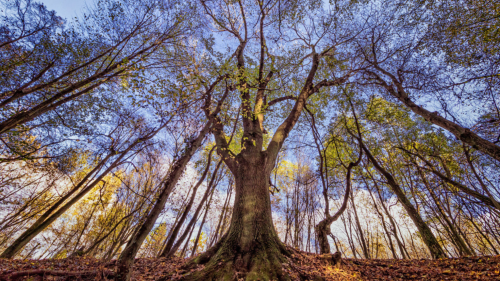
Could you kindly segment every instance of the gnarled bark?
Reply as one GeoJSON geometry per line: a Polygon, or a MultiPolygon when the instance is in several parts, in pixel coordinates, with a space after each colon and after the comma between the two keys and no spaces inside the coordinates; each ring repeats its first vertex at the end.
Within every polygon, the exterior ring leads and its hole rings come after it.
{"type": "Polygon", "coordinates": [[[235,189],[236,193],[230,229],[213,248],[196,258],[193,262],[206,265],[204,270],[183,276],[185,280],[230,280],[241,278],[248,280],[287,280],[287,276],[283,272],[280,265],[286,261],[284,256],[287,252],[277,235],[272,221],[269,188],[270,171],[266,168],[267,152],[262,152],[244,156],[240,154],[235,159],[236,167],[232,170],[235,180],[235,189]]]}

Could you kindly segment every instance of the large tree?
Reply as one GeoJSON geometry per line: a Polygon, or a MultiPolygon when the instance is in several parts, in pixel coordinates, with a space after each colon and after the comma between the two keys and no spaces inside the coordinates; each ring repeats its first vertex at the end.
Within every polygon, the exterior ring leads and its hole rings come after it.
{"type": "MultiPolygon", "coordinates": [[[[223,120],[206,112],[206,116],[213,119],[212,131],[219,154],[234,177],[236,193],[230,228],[216,245],[197,258],[194,262],[206,264],[205,270],[187,278],[203,280],[231,279],[235,274],[248,280],[261,279],[287,279],[282,269],[285,254],[290,254],[279,239],[273,224],[270,197],[270,177],[283,144],[298,121],[306,104],[318,102],[333,87],[345,84],[355,70],[336,61],[342,59],[342,55],[334,50],[350,39],[341,26],[337,26],[332,23],[342,16],[341,12],[327,12],[319,1],[301,2],[289,1],[285,3],[278,1],[201,1],[202,12],[213,29],[220,31],[230,40],[227,47],[234,47],[227,64],[216,66],[226,77],[226,84],[219,91],[231,91],[238,95],[237,103],[241,109],[241,150],[237,153],[231,151],[225,132],[226,128],[223,120]],[[291,101],[274,115],[271,108],[280,102],[291,101]],[[275,131],[266,148],[264,138],[269,131],[275,131]],[[314,101],[310,99],[315,95],[320,95],[314,101]],[[295,40],[296,44],[283,44],[295,40]],[[265,117],[273,121],[266,124],[265,117]]],[[[194,74],[200,79],[211,69],[206,68],[194,74]]],[[[218,56],[214,50],[211,55],[218,56]]]]}

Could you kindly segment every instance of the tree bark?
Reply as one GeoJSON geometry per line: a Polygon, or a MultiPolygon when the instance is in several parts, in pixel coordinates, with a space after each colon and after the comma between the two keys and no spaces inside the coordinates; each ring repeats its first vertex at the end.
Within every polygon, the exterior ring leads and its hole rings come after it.
{"type": "Polygon", "coordinates": [[[142,224],[130,239],[120,256],[117,262],[117,274],[115,280],[120,281],[126,281],[130,280],[133,265],[135,257],[140,247],[153,227],[166,202],[169,195],[179,180],[192,156],[201,145],[203,140],[210,129],[211,125],[209,120],[194,141],[188,143],[183,155],[173,163],[168,176],[164,182],[162,189],[155,204],[143,223],[142,224]]]}
{"type": "Polygon", "coordinates": [[[386,179],[392,190],[396,195],[410,217],[419,231],[421,237],[424,242],[428,248],[431,254],[434,259],[442,258],[446,258],[446,255],[443,250],[436,238],[429,227],[424,221],[418,212],[411,203],[406,196],[401,188],[396,182],[392,175],[382,167],[380,165],[376,159],[372,155],[366,146],[362,142],[361,144],[370,161],[374,166],[386,179]]]}
{"type": "Polygon", "coordinates": [[[286,250],[279,240],[272,221],[269,188],[270,169],[266,169],[265,163],[267,159],[265,151],[244,156],[241,154],[236,157],[236,167],[232,170],[235,180],[235,199],[230,227],[227,233],[214,247],[195,259],[195,263],[207,263],[204,271],[190,274],[185,276],[186,280],[230,280],[236,277],[239,278],[267,280],[282,280],[284,275],[281,269],[281,263],[285,262],[283,255],[286,250]]]}
{"type": "Polygon", "coordinates": [[[500,147],[493,143],[481,137],[467,128],[465,128],[456,123],[449,120],[441,116],[435,112],[431,112],[424,108],[414,103],[410,98],[405,90],[401,81],[395,76],[382,68],[375,62],[375,68],[390,78],[394,86],[389,84],[385,81],[376,73],[370,72],[388,92],[391,95],[399,100],[413,112],[422,117],[427,121],[448,131],[454,135],[459,140],[499,161],[500,161],[500,147]]]}
{"type": "Polygon", "coordinates": [[[173,246],[178,234],[188,215],[194,202],[195,197],[198,189],[205,179],[208,173],[210,166],[212,153],[213,149],[208,156],[207,165],[201,177],[195,185],[193,189],[193,192],[189,201],[185,207],[182,215],[179,220],[175,225],[168,239],[162,252],[159,256],[161,257],[165,257],[167,253],[171,250],[172,246],[173,246]]]}
{"type": "MultiPolygon", "coordinates": [[[[215,188],[214,183],[216,177],[219,169],[222,163],[222,159],[217,165],[212,175],[211,180],[207,187],[206,191],[190,221],[186,227],[183,234],[179,238],[177,242],[171,247],[166,247],[163,252],[160,256],[168,258],[173,256],[180,246],[186,237],[188,237],[189,232],[193,229],[196,222],[198,218],[200,212],[204,204],[207,199],[213,188],[215,188]]],[[[171,237],[172,241],[177,237],[171,237]]]]}

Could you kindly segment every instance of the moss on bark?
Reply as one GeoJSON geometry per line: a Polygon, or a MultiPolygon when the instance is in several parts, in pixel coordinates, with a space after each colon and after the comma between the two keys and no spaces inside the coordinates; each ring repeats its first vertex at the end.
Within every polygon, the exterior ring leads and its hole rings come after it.
{"type": "Polygon", "coordinates": [[[272,220],[269,187],[269,181],[270,171],[266,171],[265,165],[266,157],[265,152],[251,157],[240,154],[237,158],[237,167],[233,172],[235,179],[235,190],[236,194],[230,228],[217,244],[206,252],[193,260],[192,264],[204,264],[205,268],[200,271],[187,274],[182,278],[185,280],[291,280],[283,271],[282,264],[288,261],[285,256],[289,254],[276,233],[272,220]]]}

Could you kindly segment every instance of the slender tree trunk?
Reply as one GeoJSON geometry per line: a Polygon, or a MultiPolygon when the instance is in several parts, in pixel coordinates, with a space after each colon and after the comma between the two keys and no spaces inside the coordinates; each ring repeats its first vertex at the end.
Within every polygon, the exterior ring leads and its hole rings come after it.
{"type": "Polygon", "coordinates": [[[220,215],[219,218],[217,226],[213,236],[211,239],[209,246],[210,248],[216,242],[219,236],[223,230],[224,228],[221,229],[221,225],[226,216],[227,211],[228,209],[228,205],[231,199],[232,192],[233,188],[232,186],[233,184],[231,180],[230,183],[230,187],[226,196],[226,198],[220,215]]]}
{"type": "Polygon", "coordinates": [[[363,230],[362,230],[356,208],[354,202],[353,198],[353,194],[352,193],[350,197],[351,201],[351,204],[353,209],[356,226],[358,230],[360,243],[362,247],[363,253],[366,259],[370,259],[370,256],[366,242],[363,230]]]}
{"type": "Polygon", "coordinates": [[[338,244],[336,237],[332,234],[330,234],[330,236],[334,242],[336,249],[337,253],[338,252],[342,252],[342,257],[343,256],[345,256],[343,252],[343,251],[341,251],[341,250],[338,244]]]}
{"type": "Polygon", "coordinates": [[[463,148],[466,160],[470,167],[473,173],[483,190],[487,195],[491,201],[494,205],[496,209],[500,210],[500,203],[497,202],[495,198],[491,193],[486,185],[481,178],[477,172],[473,163],[470,156],[469,151],[465,145],[463,145],[463,148]]]}
{"type": "MultiPolygon", "coordinates": [[[[207,166],[203,173],[201,177],[194,187],[192,192],[191,197],[185,208],[181,217],[177,223],[174,227],[170,235],[160,256],[161,257],[165,257],[170,251],[176,239],[178,234],[188,215],[194,202],[195,197],[198,189],[205,179],[207,174],[210,167],[212,150],[208,157],[207,166]]],[[[215,175],[216,174],[221,162],[220,161],[212,177],[212,182],[215,175]]],[[[206,188],[210,189],[210,186],[206,188]]]]}
{"type": "MultiPolygon", "coordinates": [[[[0,258],[12,258],[28,243],[37,235],[41,232],[72,206],[76,203],[95,187],[112,169],[114,169],[121,160],[125,154],[125,153],[119,156],[110,167],[94,180],[83,188],[79,193],[69,200],[66,204],[62,205],[66,199],[70,198],[70,196],[78,190],[77,188],[73,189],[70,193],[66,195],[48,210],[30,227],[21,234],[0,256],[0,258]]],[[[83,179],[77,186],[78,188],[82,186],[85,179],[83,179]]]]}
{"type": "MultiPolygon", "coordinates": [[[[351,249],[352,252],[355,259],[358,259],[357,254],[358,256],[358,253],[356,247],[354,243],[353,233],[352,226],[352,221],[350,212],[348,212],[348,218],[349,230],[348,239],[351,249]]],[[[347,233],[347,229],[346,225],[345,220],[343,220],[346,231],[347,233]]]]}
{"type": "MultiPolygon", "coordinates": [[[[386,235],[392,255],[394,259],[398,259],[397,255],[396,254],[392,239],[391,240],[390,234],[387,228],[383,214],[380,212],[379,208],[370,188],[367,188],[374,204],[376,211],[381,220],[385,235],[386,235]]],[[[366,186],[368,187],[368,185],[367,181],[363,178],[363,182],[364,181],[366,186]]]]}
{"type": "MultiPolygon", "coordinates": [[[[195,227],[194,223],[189,230],[189,235],[187,235],[187,238],[183,248],[179,256],[182,258],[184,258],[189,244],[191,238],[195,228],[195,227]]],[[[195,221],[196,223],[196,220],[195,221]]]]}
{"type": "Polygon", "coordinates": [[[208,121],[197,137],[196,139],[186,144],[186,148],[183,155],[177,160],[173,164],[160,192],[157,200],[143,223],[139,227],[135,234],[131,237],[126,247],[120,256],[117,262],[117,274],[114,280],[121,281],[129,281],[132,271],[132,267],[136,255],[143,242],[153,227],[165,204],[170,193],[176,185],[192,156],[201,145],[203,140],[210,129],[211,125],[211,121],[208,121]]]}
{"type": "MultiPolygon", "coordinates": [[[[204,204],[212,190],[215,188],[216,184],[214,184],[219,169],[222,163],[222,159],[217,165],[213,173],[209,184],[208,185],[204,195],[199,204],[192,218],[186,227],[183,234],[179,237],[178,241],[167,251],[165,249],[161,256],[166,258],[172,257],[179,248],[183,241],[188,237],[188,234],[193,229],[198,218],[199,214],[202,209],[204,204]]],[[[188,240],[189,243],[189,238],[188,240]]]]}
{"type": "Polygon", "coordinates": [[[318,239],[321,254],[330,254],[330,246],[327,238],[331,231],[330,225],[340,217],[347,207],[349,197],[352,197],[351,184],[351,177],[352,169],[359,164],[362,158],[362,150],[360,150],[359,156],[357,162],[352,162],[347,166],[346,179],[346,186],[343,203],[337,212],[332,216],[330,215],[329,210],[329,205],[328,201],[329,199],[326,192],[327,188],[323,185],[323,190],[324,200],[326,200],[325,207],[325,218],[316,225],[315,229],[318,239]]]}
{"type": "Polygon", "coordinates": [[[372,173],[368,173],[373,182],[375,187],[382,206],[382,208],[389,219],[389,221],[391,225],[393,234],[396,240],[396,242],[400,251],[402,258],[405,259],[409,258],[409,256],[406,251],[403,244],[399,238],[397,229],[396,224],[393,217],[390,213],[384,202],[382,197],[380,188],[376,181],[371,174],[372,173]]]}
{"type": "MultiPolygon", "coordinates": [[[[436,169],[432,163],[427,160],[422,156],[418,154],[413,154],[416,156],[423,161],[424,161],[429,168],[429,170],[444,181],[454,186],[463,192],[478,199],[484,203],[499,210],[500,210],[500,202],[496,201],[494,197],[490,196],[486,196],[476,191],[469,188],[463,184],[454,180],[451,178],[443,174],[436,169]]],[[[486,193],[491,195],[486,187],[486,193]]]]}
{"type": "Polygon", "coordinates": [[[120,219],[108,232],[108,233],[98,239],[87,249],[82,253],[82,255],[86,255],[90,253],[97,247],[108,237],[115,231],[117,227],[123,223],[124,227],[130,222],[130,218],[135,212],[139,210],[139,208],[137,208],[134,210],[126,216],[120,219]]]}
{"type": "Polygon", "coordinates": [[[449,219],[442,207],[441,203],[438,197],[432,188],[429,184],[423,172],[419,166],[417,166],[417,169],[424,185],[429,192],[441,216],[447,225],[450,232],[452,238],[457,245],[459,250],[461,254],[472,255],[471,250],[467,246],[460,235],[457,231],[454,225],[449,219]]]}
{"type": "Polygon", "coordinates": [[[500,147],[476,134],[469,129],[464,127],[441,116],[437,113],[431,112],[413,102],[406,92],[401,81],[399,81],[397,77],[376,65],[374,66],[385,75],[389,76],[396,87],[388,84],[379,75],[372,73],[380,83],[392,96],[396,98],[416,114],[421,116],[427,121],[448,131],[457,137],[461,141],[499,161],[500,161],[500,147]]]}
{"type": "Polygon", "coordinates": [[[215,179],[222,163],[222,159],[216,166],[206,190],[200,203],[197,208],[183,233],[177,242],[172,248],[167,251],[163,252],[162,256],[167,258],[173,256],[179,248],[184,240],[187,236],[189,241],[190,233],[188,237],[188,232],[193,230],[201,210],[203,206],[207,200],[208,196],[216,186],[215,179]]]}
{"type": "Polygon", "coordinates": [[[434,259],[447,257],[442,248],[437,240],[431,230],[411,203],[406,196],[401,188],[396,182],[392,175],[384,169],[372,155],[365,145],[361,143],[370,161],[379,172],[384,176],[401,203],[414,223],[418,230],[424,242],[428,248],[431,254],[434,259]]]}
{"type": "MultiPolygon", "coordinates": [[[[185,213],[180,211],[183,210],[184,210],[187,203],[184,199],[181,206],[181,207],[177,213],[176,217],[173,224],[171,226],[168,233],[165,238],[165,239],[162,244],[163,244],[158,251],[157,256],[158,257],[160,257],[163,252],[163,250],[166,246],[170,239],[174,230],[178,224],[179,220],[182,216],[185,213]]],[[[191,191],[191,188],[188,192],[187,196],[189,196],[191,191]]]]}
{"type": "Polygon", "coordinates": [[[111,259],[124,243],[123,241],[126,240],[129,235],[130,232],[135,233],[135,231],[131,231],[132,229],[129,224],[129,227],[125,228],[123,228],[119,231],[118,235],[116,235],[112,244],[103,256],[103,260],[111,260],[111,259]]]}
{"type": "Polygon", "coordinates": [[[196,254],[196,250],[199,242],[203,227],[205,223],[208,213],[210,209],[210,205],[212,201],[213,196],[215,192],[215,188],[213,188],[210,197],[206,205],[205,206],[205,212],[200,226],[194,243],[193,249],[191,253],[191,256],[194,256],[196,254]]]}

